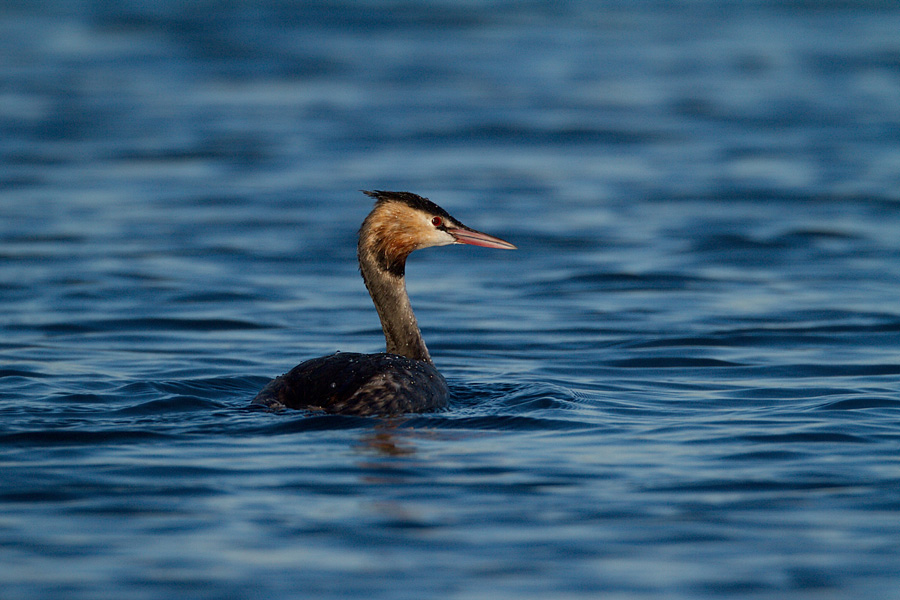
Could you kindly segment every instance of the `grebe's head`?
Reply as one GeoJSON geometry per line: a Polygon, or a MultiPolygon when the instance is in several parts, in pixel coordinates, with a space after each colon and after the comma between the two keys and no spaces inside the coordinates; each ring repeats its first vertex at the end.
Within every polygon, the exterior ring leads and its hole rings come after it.
{"type": "Polygon", "coordinates": [[[517,249],[514,245],[501,239],[472,229],[461,223],[440,207],[426,198],[407,192],[393,192],[376,190],[363,192],[376,200],[375,206],[364,224],[362,232],[374,238],[383,239],[411,251],[427,247],[455,244],[468,244],[490,248],[507,249],[517,249]]]}
{"type": "Polygon", "coordinates": [[[465,226],[436,204],[425,198],[409,192],[394,192],[377,190],[363,192],[376,200],[375,206],[364,222],[360,230],[359,251],[371,253],[386,270],[402,275],[406,258],[412,252],[422,248],[455,244],[466,244],[499,249],[517,249],[513,244],[465,226]]]}

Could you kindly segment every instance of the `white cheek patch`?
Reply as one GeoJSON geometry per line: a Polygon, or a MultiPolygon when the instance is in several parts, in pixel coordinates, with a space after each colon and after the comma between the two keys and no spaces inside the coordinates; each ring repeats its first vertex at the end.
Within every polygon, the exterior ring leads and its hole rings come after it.
{"type": "Polygon", "coordinates": [[[459,243],[456,238],[445,231],[441,231],[443,241],[440,245],[447,245],[459,243]]]}
{"type": "Polygon", "coordinates": [[[442,246],[457,243],[454,237],[445,231],[436,228],[432,228],[432,231],[429,237],[430,245],[435,246],[442,246]]]}
{"type": "Polygon", "coordinates": [[[456,243],[455,238],[445,231],[434,226],[431,221],[432,216],[422,215],[420,229],[423,232],[421,236],[422,243],[420,247],[442,246],[456,243]]]}

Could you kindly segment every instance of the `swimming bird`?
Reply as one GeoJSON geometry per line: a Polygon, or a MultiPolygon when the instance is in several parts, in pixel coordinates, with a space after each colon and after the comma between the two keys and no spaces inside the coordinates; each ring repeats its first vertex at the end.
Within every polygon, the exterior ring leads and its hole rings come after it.
{"type": "Polygon", "coordinates": [[[501,249],[516,249],[513,244],[465,226],[440,207],[426,198],[409,192],[363,191],[375,200],[374,207],[360,228],[357,250],[360,272],[378,313],[386,341],[386,352],[373,354],[338,353],[306,361],[268,383],[253,400],[253,404],[276,410],[287,408],[325,411],[329,413],[364,415],[393,415],[434,410],[447,406],[449,392],[445,379],[436,368],[423,339],[406,290],[405,267],[408,255],[417,249],[454,244],[464,244],[501,249]]]}

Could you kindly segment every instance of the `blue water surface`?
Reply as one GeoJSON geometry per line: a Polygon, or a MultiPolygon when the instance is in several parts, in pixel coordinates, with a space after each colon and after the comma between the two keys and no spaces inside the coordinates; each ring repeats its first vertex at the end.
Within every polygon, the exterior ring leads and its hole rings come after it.
{"type": "Polygon", "coordinates": [[[900,599],[900,7],[894,2],[487,2],[134,2],[11,2],[0,10],[0,597],[4,599],[278,598],[467,599],[693,598],[900,599]],[[359,189],[409,190],[429,197],[467,224],[516,243],[516,253],[456,246],[417,252],[408,265],[408,288],[428,345],[452,389],[452,406],[446,412],[389,419],[248,410],[261,385],[304,359],[337,351],[380,351],[385,341],[355,264],[355,234],[372,203],[359,189]]]}

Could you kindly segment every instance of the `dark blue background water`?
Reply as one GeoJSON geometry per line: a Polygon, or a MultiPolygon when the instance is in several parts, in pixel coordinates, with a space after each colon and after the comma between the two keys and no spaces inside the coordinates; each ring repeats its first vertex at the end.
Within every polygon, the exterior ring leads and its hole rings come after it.
{"type": "Polygon", "coordinates": [[[34,2],[4,3],[0,29],[0,597],[19,598],[679,598],[899,598],[900,580],[900,9],[895,2],[196,2],[34,2]],[[307,358],[335,351],[380,351],[384,339],[354,262],[355,231],[371,204],[357,189],[405,189],[429,196],[469,225],[516,242],[517,253],[458,247],[421,251],[409,263],[409,289],[430,350],[452,386],[453,408],[443,413],[390,420],[247,411],[245,406],[265,381],[307,358]]]}

